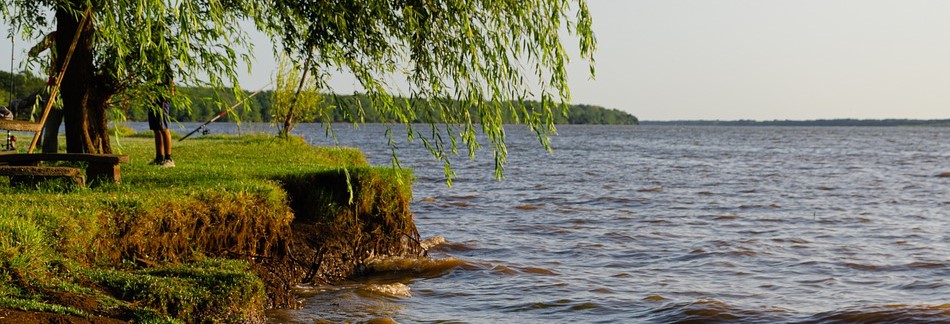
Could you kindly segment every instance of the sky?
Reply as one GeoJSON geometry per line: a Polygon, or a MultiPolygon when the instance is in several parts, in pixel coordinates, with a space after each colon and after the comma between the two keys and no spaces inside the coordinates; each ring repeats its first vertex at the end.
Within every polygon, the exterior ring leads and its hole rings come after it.
{"type": "Polygon", "coordinates": [[[645,120],[698,119],[754,119],[758,120],[842,118],[950,118],[950,1],[896,0],[655,0],[651,1],[591,0],[590,5],[599,42],[596,81],[588,81],[575,71],[571,83],[575,100],[628,111],[645,120]]]}
{"type": "MultiPolygon", "coordinates": [[[[599,47],[596,57],[597,78],[591,79],[584,61],[575,58],[569,70],[573,102],[626,110],[643,120],[673,120],[696,119],[727,120],[744,119],[763,120],[847,118],[873,119],[890,118],[928,119],[950,118],[950,1],[934,0],[589,0],[599,47]]],[[[252,32],[256,45],[254,69],[242,77],[242,85],[251,91],[265,86],[273,76],[277,66],[266,37],[252,32]]],[[[331,82],[336,92],[351,93],[357,88],[350,76],[340,75],[331,82]]],[[[0,47],[0,64],[6,67],[10,59],[10,45],[8,41],[0,47]]],[[[567,47],[576,47],[575,40],[567,40],[567,47]]]]}

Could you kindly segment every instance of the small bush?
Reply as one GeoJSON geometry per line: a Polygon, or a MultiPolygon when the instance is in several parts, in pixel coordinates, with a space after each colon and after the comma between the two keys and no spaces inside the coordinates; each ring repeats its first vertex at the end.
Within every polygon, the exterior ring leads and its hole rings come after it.
{"type": "Polygon", "coordinates": [[[136,134],[136,131],[130,127],[123,125],[114,125],[114,124],[108,128],[108,134],[115,136],[117,135],[121,137],[128,137],[136,134]]]}
{"type": "Polygon", "coordinates": [[[115,270],[90,270],[90,279],[115,293],[120,298],[156,311],[159,314],[165,315],[188,322],[239,322],[251,320],[263,316],[263,307],[266,297],[263,284],[256,276],[251,273],[248,264],[240,261],[212,260],[201,262],[160,267],[130,272],[115,270]]]}

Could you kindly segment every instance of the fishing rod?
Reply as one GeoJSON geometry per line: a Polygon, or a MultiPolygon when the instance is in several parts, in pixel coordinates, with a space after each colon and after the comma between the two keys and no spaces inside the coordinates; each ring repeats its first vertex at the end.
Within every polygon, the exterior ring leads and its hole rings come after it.
{"type": "MultiPolygon", "coordinates": [[[[8,104],[9,110],[9,115],[5,114],[2,119],[6,119],[7,116],[12,120],[14,116],[14,109],[13,104],[15,93],[15,85],[16,81],[14,73],[15,57],[15,51],[16,45],[15,38],[18,33],[19,27],[19,22],[14,30],[10,35],[11,45],[10,76],[10,88],[8,104]]],[[[7,130],[4,142],[3,147],[0,147],[0,151],[14,151],[16,138],[11,132],[11,130],[7,130]]]]}
{"type": "Polygon", "coordinates": [[[249,99],[255,96],[261,92],[273,82],[273,81],[266,85],[250,95],[239,102],[233,105],[229,108],[222,111],[183,137],[178,141],[180,142],[188,138],[192,135],[201,130],[205,128],[205,126],[223,117],[231,110],[242,104],[249,99]]]}

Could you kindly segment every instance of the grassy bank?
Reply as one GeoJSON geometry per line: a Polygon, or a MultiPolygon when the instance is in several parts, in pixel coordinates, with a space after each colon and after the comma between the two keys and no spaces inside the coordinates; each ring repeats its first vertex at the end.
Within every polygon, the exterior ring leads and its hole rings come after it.
{"type": "Polygon", "coordinates": [[[175,143],[173,152],[178,168],[164,168],[148,165],[154,155],[152,138],[147,136],[122,137],[115,147],[131,157],[131,163],[122,166],[122,185],[80,189],[52,181],[35,188],[12,188],[5,178],[0,181],[0,195],[4,198],[0,214],[0,309],[48,312],[82,318],[102,317],[140,322],[253,322],[262,320],[265,307],[295,307],[291,287],[302,282],[326,282],[359,275],[360,263],[371,255],[419,255],[418,236],[408,208],[411,191],[407,172],[369,167],[361,152],[351,148],[313,148],[298,140],[286,141],[267,136],[202,138],[175,143]]]}

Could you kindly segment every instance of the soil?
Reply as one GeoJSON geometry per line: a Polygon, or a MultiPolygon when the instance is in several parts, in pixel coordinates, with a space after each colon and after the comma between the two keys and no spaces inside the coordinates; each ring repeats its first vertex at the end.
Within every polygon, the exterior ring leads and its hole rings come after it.
{"type": "Polygon", "coordinates": [[[30,312],[15,310],[0,308],[0,323],[23,324],[105,324],[128,323],[128,322],[106,317],[95,317],[85,318],[76,316],[64,315],[50,313],[30,312]]]}
{"type": "Polygon", "coordinates": [[[48,292],[49,296],[49,302],[53,304],[65,306],[80,310],[89,313],[95,313],[99,307],[100,303],[94,298],[90,296],[85,296],[73,293],[65,292],[48,292]]]}
{"type": "Polygon", "coordinates": [[[89,323],[102,324],[129,323],[118,318],[128,318],[128,316],[123,316],[119,310],[114,315],[107,312],[102,312],[100,308],[100,302],[90,296],[67,292],[47,291],[48,298],[47,303],[65,306],[80,310],[88,314],[94,314],[98,315],[88,318],[70,315],[65,315],[43,312],[34,312],[0,308],[0,323],[71,323],[78,323],[82,324],[89,323]]]}

